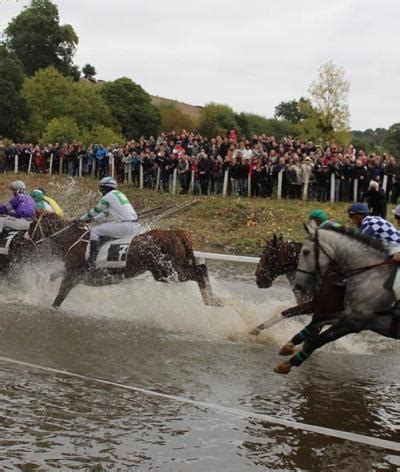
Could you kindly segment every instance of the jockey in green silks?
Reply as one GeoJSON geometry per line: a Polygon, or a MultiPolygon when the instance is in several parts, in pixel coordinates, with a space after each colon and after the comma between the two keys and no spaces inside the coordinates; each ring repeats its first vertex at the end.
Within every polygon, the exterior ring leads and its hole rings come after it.
{"type": "Polygon", "coordinates": [[[313,209],[309,214],[309,220],[313,220],[317,224],[320,229],[324,229],[337,228],[341,227],[341,225],[330,219],[329,219],[327,214],[324,210],[320,209],[313,209]]]}
{"type": "Polygon", "coordinates": [[[54,213],[54,209],[52,208],[50,204],[45,201],[45,197],[44,193],[40,190],[38,189],[34,189],[30,194],[34,201],[36,206],[36,210],[43,211],[50,213],[54,213]]]}

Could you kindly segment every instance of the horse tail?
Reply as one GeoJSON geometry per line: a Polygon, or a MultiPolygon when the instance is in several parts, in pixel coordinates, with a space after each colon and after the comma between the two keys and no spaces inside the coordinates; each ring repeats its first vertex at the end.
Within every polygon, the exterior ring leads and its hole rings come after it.
{"type": "Polygon", "coordinates": [[[187,260],[192,261],[193,266],[197,265],[196,264],[196,261],[193,250],[193,243],[187,233],[182,230],[174,230],[174,231],[177,236],[181,241],[184,246],[185,252],[185,256],[187,260]]]}

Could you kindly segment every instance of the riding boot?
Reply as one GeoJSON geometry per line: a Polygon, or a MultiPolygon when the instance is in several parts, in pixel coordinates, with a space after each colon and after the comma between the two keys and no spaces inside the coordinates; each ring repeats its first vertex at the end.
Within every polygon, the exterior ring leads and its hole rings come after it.
{"type": "Polygon", "coordinates": [[[98,241],[92,240],[90,242],[90,249],[88,263],[89,270],[95,270],[96,268],[96,258],[100,247],[100,243],[98,241]]]}

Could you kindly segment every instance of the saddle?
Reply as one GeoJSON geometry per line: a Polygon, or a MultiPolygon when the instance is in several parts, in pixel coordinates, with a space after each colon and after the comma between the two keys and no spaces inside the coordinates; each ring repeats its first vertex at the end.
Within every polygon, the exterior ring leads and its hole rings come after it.
{"type": "Polygon", "coordinates": [[[26,230],[17,230],[13,229],[3,228],[3,230],[0,234],[0,255],[8,255],[11,245],[12,242],[17,235],[20,234],[26,233],[26,230]]]}
{"type": "Polygon", "coordinates": [[[101,237],[99,241],[100,241],[100,246],[96,260],[96,268],[101,268],[124,269],[126,266],[126,262],[128,250],[132,240],[132,238],[124,239],[118,239],[110,237],[101,237]]]}

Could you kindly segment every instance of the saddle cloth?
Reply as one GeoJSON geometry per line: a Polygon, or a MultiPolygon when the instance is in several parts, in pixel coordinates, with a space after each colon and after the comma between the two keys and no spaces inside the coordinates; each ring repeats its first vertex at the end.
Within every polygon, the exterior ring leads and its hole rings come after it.
{"type": "Polygon", "coordinates": [[[126,262],[128,250],[130,245],[133,238],[117,239],[105,242],[100,248],[96,260],[96,268],[109,268],[124,269],[126,266],[126,262]]]}
{"type": "Polygon", "coordinates": [[[0,255],[8,255],[11,244],[14,238],[20,231],[12,229],[3,229],[3,230],[0,236],[0,255]]]}

